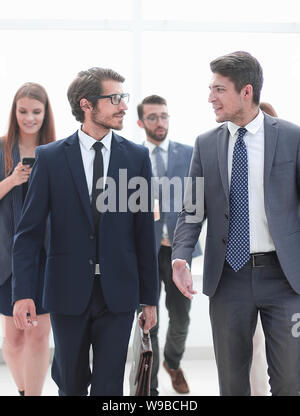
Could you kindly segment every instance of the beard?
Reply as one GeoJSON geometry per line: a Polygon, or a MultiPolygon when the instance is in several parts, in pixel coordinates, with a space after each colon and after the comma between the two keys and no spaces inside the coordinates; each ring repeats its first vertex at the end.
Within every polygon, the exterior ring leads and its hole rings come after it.
{"type": "Polygon", "coordinates": [[[126,112],[122,111],[121,111],[111,115],[109,118],[103,118],[99,117],[99,115],[98,110],[94,109],[91,114],[91,119],[92,121],[96,126],[104,128],[110,130],[108,129],[121,130],[123,127],[123,119],[115,118],[115,116],[123,115],[124,117],[125,113],[126,112]]]}
{"type": "Polygon", "coordinates": [[[168,132],[168,131],[169,130],[164,128],[165,133],[156,133],[156,130],[151,130],[145,127],[144,126],[146,134],[150,138],[155,141],[160,142],[164,141],[167,136],[168,132]]]}

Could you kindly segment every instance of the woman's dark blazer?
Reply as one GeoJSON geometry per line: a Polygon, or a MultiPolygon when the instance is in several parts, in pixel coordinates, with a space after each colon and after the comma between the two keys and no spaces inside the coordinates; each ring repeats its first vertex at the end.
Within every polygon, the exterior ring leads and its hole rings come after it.
{"type": "MultiPolygon", "coordinates": [[[[22,186],[16,186],[0,200],[0,286],[12,275],[12,254],[13,240],[16,228],[21,215],[23,194],[22,191],[22,186]]],[[[0,140],[0,181],[5,180],[4,163],[4,158],[3,137],[0,140]]],[[[12,150],[13,168],[19,163],[20,159],[18,144],[17,140],[12,150]]]]}

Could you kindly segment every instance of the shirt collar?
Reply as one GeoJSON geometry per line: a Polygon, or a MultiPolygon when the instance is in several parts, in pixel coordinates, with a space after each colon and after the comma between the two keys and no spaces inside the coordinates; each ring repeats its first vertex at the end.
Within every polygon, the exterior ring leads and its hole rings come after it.
{"type": "MultiPolygon", "coordinates": [[[[168,152],[169,144],[169,140],[167,137],[164,141],[160,142],[159,146],[163,151],[168,152]]],[[[157,146],[157,145],[147,140],[146,140],[144,144],[149,150],[150,155],[153,151],[157,146]]]]}
{"type": "MultiPolygon", "coordinates": [[[[78,134],[79,140],[82,145],[87,151],[91,150],[93,145],[97,140],[87,134],[80,129],[78,130],[78,134]]],[[[104,136],[101,140],[102,145],[103,143],[104,148],[110,151],[112,138],[112,130],[110,130],[106,136],[104,136]]]]}
{"type": "MultiPolygon", "coordinates": [[[[259,109],[258,115],[249,123],[244,127],[247,129],[248,133],[249,132],[252,134],[256,134],[261,127],[264,121],[264,117],[262,111],[259,109]]],[[[234,137],[240,127],[233,123],[234,122],[229,121],[228,124],[228,129],[232,137],[234,137]]]]}

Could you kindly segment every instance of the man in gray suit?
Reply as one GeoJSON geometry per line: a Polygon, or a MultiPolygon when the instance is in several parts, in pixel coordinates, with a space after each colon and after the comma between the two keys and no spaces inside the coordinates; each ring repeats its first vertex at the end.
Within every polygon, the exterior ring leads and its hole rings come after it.
{"type": "MultiPolygon", "coordinates": [[[[152,95],[145,98],[138,107],[138,125],[145,130],[147,140],[144,144],[148,147],[154,176],[163,184],[156,196],[159,203],[159,218],[155,223],[155,231],[158,256],[160,290],[163,281],[166,294],[166,305],[169,315],[169,323],[164,352],[164,367],[171,377],[173,388],[180,394],[189,393],[189,388],[182,371],[180,367],[180,363],[184,352],[190,319],[189,314],[191,303],[189,299],[183,296],[172,281],[171,246],[179,210],[181,209],[184,184],[184,178],[188,176],[189,169],[193,148],[189,146],[172,141],[167,138],[169,121],[167,103],[164,98],[156,95],[152,95]],[[171,194],[163,192],[167,189],[171,194]],[[168,186],[171,182],[174,185],[168,186]]],[[[150,332],[154,355],[151,379],[151,395],[158,395],[158,381],[157,377],[159,366],[158,323],[150,332]]],[[[199,256],[201,252],[198,241],[192,256],[199,256]]]]}
{"type": "MultiPolygon", "coordinates": [[[[210,314],[221,395],[250,395],[249,371],[252,357],[252,340],[259,310],[265,336],[271,391],[272,395],[300,395],[300,340],[292,330],[294,318],[300,310],[300,218],[299,214],[300,192],[300,128],[286,121],[270,117],[259,110],[259,102],[263,79],[261,66],[256,59],[246,52],[234,52],[211,61],[212,79],[209,98],[216,115],[216,120],[221,126],[198,137],[195,145],[190,172],[193,183],[197,177],[204,177],[204,216],[208,222],[204,263],[203,292],[210,297],[210,314]]],[[[191,300],[195,292],[192,285],[192,277],[186,265],[190,263],[193,244],[198,240],[203,222],[191,222],[192,214],[183,209],[179,217],[173,243],[173,278],[180,291],[191,300]]]]}

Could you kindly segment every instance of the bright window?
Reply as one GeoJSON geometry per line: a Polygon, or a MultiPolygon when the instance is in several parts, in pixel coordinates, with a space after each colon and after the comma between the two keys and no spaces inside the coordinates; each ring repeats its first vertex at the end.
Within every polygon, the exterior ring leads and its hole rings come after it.
{"type": "Polygon", "coordinates": [[[198,134],[215,126],[214,115],[207,100],[210,77],[209,62],[217,56],[236,50],[247,50],[259,59],[263,67],[265,80],[261,98],[271,103],[280,116],[296,123],[300,123],[298,98],[300,94],[299,78],[300,70],[300,16],[298,12],[298,0],[275,1],[271,3],[258,0],[252,0],[251,7],[244,8],[238,0],[216,0],[212,2],[201,2],[197,0],[125,0],[54,0],[50,2],[37,0],[11,0],[2,6],[0,18],[0,135],[6,132],[9,111],[13,96],[19,86],[27,81],[38,81],[47,88],[54,110],[58,138],[62,138],[73,132],[79,125],[71,114],[66,95],[68,86],[80,70],[95,66],[111,67],[126,77],[124,88],[131,94],[128,113],[125,119],[123,135],[139,142],[144,139],[144,133],[136,124],[136,106],[144,96],[155,93],[163,96],[168,100],[170,115],[170,138],[192,144],[198,134]],[[232,22],[235,31],[230,31],[232,22]]]}
{"type": "Polygon", "coordinates": [[[111,0],[107,1],[97,0],[53,0],[49,1],[33,0],[10,0],[2,4],[0,18],[3,19],[84,19],[128,19],[133,17],[133,0],[111,0]]]}
{"type": "Polygon", "coordinates": [[[197,135],[215,126],[214,114],[208,101],[208,87],[211,77],[209,62],[220,55],[238,50],[246,50],[255,56],[261,63],[264,73],[264,85],[262,91],[261,99],[272,104],[280,117],[300,124],[298,97],[300,93],[299,79],[300,71],[300,34],[284,34],[230,33],[218,33],[146,32],[143,37],[142,73],[142,87],[143,95],[160,94],[168,100],[170,115],[170,138],[181,140],[189,144],[193,145],[197,135]]]}
{"type": "MultiPolygon", "coordinates": [[[[133,93],[131,72],[133,64],[132,36],[131,32],[79,31],[64,31],[23,30],[19,31],[0,31],[0,89],[1,93],[0,108],[0,122],[1,136],[7,129],[8,115],[15,92],[24,82],[31,81],[41,83],[47,90],[53,109],[56,123],[57,137],[61,139],[69,135],[77,129],[79,125],[71,113],[70,107],[67,98],[67,89],[79,71],[95,66],[106,67],[111,67],[124,76],[126,80],[124,87],[128,91],[133,93]]],[[[133,124],[129,123],[131,111],[130,109],[126,123],[126,133],[130,138],[133,134],[132,129],[133,124]]]]}
{"type": "Polygon", "coordinates": [[[189,0],[180,1],[176,0],[142,0],[142,4],[143,18],[148,19],[175,20],[186,20],[190,21],[194,20],[210,22],[223,21],[262,22],[292,22],[299,21],[299,0],[275,0],[271,1],[253,0],[248,4],[244,3],[239,0],[219,0],[211,1],[189,0]]]}

